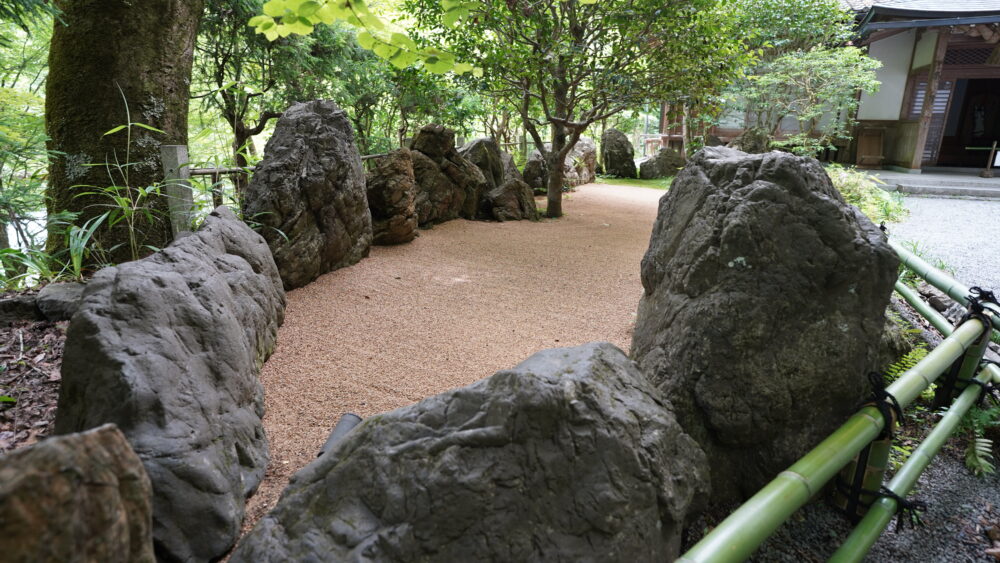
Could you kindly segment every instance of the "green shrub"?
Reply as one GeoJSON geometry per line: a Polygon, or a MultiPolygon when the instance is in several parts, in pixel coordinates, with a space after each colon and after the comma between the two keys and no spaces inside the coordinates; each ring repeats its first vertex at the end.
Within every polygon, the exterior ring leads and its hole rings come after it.
{"type": "Polygon", "coordinates": [[[902,195],[898,193],[885,191],[879,187],[881,181],[852,167],[845,167],[835,164],[829,164],[826,170],[832,182],[847,202],[857,207],[876,224],[884,222],[898,222],[907,216],[908,212],[903,203],[902,195]]]}

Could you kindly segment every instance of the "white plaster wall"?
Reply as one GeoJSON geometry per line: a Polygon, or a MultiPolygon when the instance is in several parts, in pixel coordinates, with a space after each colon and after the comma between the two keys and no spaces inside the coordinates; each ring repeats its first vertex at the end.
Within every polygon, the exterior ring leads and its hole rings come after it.
{"type": "MultiPolygon", "coordinates": [[[[858,120],[895,120],[899,119],[903,97],[911,64],[911,56],[916,35],[916,30],[909,30],[872,43],[869,48],[869,55],[882,62],[883,66],[875,72],[881,84],[878,92],[872,95],[863,92],[860,101],[858,115],[858,120]]],[[[934,46],[932,40],[931,45],[932,51],[934,46]]]]}
{"type": "Polygon", "coordinates": [[[934,31],[927,31],[922,36],[918,42],[914,51],[912,64],[910,68],[914,69],[930,65],[932,61],[937,39],[938,32],[934,31]]]}

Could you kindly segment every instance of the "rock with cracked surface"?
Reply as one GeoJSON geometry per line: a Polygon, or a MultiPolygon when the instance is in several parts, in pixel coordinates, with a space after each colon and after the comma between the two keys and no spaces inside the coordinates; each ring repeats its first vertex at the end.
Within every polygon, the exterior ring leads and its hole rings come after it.
{"type": "Polygon", "coordinates": [[[373,243],[379,245],[389,245],[410,242],[416,237],[417,217],[415,206],[416,182],[414,176],[411,151],[404,149],[397,149],[378,159],[375,166],[367,176],[367,198],[372,217],[373,243]]]}
{"type": "Polygon", "coordinates": [[[636,166],[634,158],[634,148],[628,138],[623,132],[613,128],[605,130],[601,137],[601,158],[605,174],[616,177],[625,178],[636,178],[636,166]]]}
{"type": "Polygon", "coordinates": [[[663,178],[674,176],[685,166],[685,162],[682,156],[671,148],[660,148],[657,153],[649,157],[642,159],[639,164],[640,170],[639,177],[642,179],[652,179],[663,178]]]}
{"type": "Polygon", "coordinates": [[[417,185],[415,201],[419,226],[424,227],[458,218],[476,219],[482,196],[488,191],[489,185],[482,171],[473,163],[460,155],[454,144],[455,140],[454,131],[439,125],[428,125],[421,128],[414,138],[411,146],[414,172],[417,185]]]}
{"type": "Polygon", "coordinates": [[[482,200],[481,218],[499,221],[521,220],[525,219],[533,221],[539,219],[532,189],[525,182],[514,179],[504,183],[487,193],[482,200]]]}
{"type": "Polygon", "coordinates": [[[3,560],[28,562],[103,561],[154,562],[154,557],[150,521],[152,510],[150,481],[142,464],[121,433],[114,425],[105,425],[90,431],[47,439],[32,446],[0,456],[0,526],[3,530],[3,560]]]}
{"type": "Polygon", "coordinates": [[[344,111],[331,101],[318,100],[292,105],[280,118],[243,197],[244,217],[261,224],[260,231],[269,244],[286,290],[304,286],[323,274],[358,262],[368,254],[372,239],[372,228],[365,188],[365,177],[351,124],[344,111]]]}
{"type": "Polygon", "coordinates": [[[685,516],[705,497],[708,467],[698,446],[683,433],[657,391],[620,350],[608,343],[591,343],[580,347],[540,351],[513,369],[501,371],[489,378],[364,421],[327,452],[295,475],[276,506],[239,544],[230,560],[234,562],[330,560],[345,561],[670,561],[677,556],[685,516]]]}
{"type": "MultiPolygon", "coordinates": [[[[565,189],[592,182],[596,179],[597,159],[597,146],[591,138],[581,137],[567,156],[563,164],[563,185],[565,189]]],[[[540,195],[547,192],[549,168],[539,150],[533,150],[530,155],[523,171],[524,181],[535,190],[536,194],[540,195]]]]}
{"type": "Polygon", "coordinates": [[[818,162],[780,152],[752,155],[716,146],[697,152],[661,200],[649,248],[642,262],[641,277],[644,289],[634,329],[632,357],[674,405],[681,426],[702,445],[712,465],[712,499],[716,504],[742,500],[759,489],[844,422],[870,392],[865,374],[876,369],[885,311],[895,281],[898,261],[880,229],[841,197],[818,162]]]}
{"type": "Polygon", "coordinates": [[[512,180],[524,181],[524,179],[517,167],[513,157],[510,153],[505,152],[501,152],[501,160],[503,168],[503,179],[505,183],[512,180]]]}
{"type": "Polygon", "coordinates": [[[266,242],[223,206],[212,213],[197,232],[181,237],[161,251],[143,259],[100,270],[87,284],[80,306],[69,325],[61,370],[62,381],[55,424],[56,434],[77,432],[108,423],[116,423],[141,459],[153,485],[153,532],[158,559],[172,561],[214,560],[227,552],[239,535],[246,499],[261,482],[269,456],[262,421],[264,405],[259,369],[274,348],[286,301],[278,272],[266,242]]]}
{"type": "Polygon", "coordinates": [[[487,137],[475,139],[459,148],[458,152],[462,157],[476,165],[483,174],[488,186],[489,191],[505,183],[505,171],[502,152],[494,139],[487,137]]]}

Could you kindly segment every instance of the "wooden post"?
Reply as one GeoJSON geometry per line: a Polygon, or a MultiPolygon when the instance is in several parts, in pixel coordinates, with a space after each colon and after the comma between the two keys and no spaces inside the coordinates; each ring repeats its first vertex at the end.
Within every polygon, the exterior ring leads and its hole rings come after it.
{"type": "Polygon", "coordinates": [[[161,145],[161,158],[163,165],[165,180],[163,192],[167,199],[171,229],[174,239],[181,233],[190,231],[193,214],[193,196],[189,181],[190,173],[188,165],[188,154],[186,145],[161,145]]]}
{"type": "Polygon", "coordinates": [[[928,75],[927,88],[923,102],[914,151],[910,165],[910,169],[918,169],[922,167],[923,156],[933,112],[933,107],[937,93],[939,82],[950,34],[947,28],[937,28],[936,46],[928,75]]]}
{"type": "Polygon", "coordinates": [[[687,121],[688,113],[688,107],[686,103],[682,106],[681,133],[682,137],[681,144],[681,155],[686,161],[688,154],[688,125],[687,121]]]}

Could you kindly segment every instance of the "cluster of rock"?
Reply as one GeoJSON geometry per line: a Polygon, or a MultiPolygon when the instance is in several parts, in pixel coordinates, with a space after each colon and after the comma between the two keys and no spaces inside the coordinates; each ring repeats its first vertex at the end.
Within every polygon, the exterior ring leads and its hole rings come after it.
{"type": "Polygon", "coordinates": [[[351,124],[344,111],[330,101],[318,100],[293,105],[283,114],[265,148],[264,156],[243,196],[243,213],[245,218],[260,225],[260,232],[268,243],[286,290],[304,286],[326,272],[356,263],[368,254],[372,238],[372,228],[365,187],[365,177],[351,124]]]}
{"type": "Polygon", "coordinates": [[[685,166],[685,159],[676,151],[667,147],[662,147],[654,155],[643,158],[639,163],[639,177],[642,179],[651,179],[664,178],[674,176],[685,166]]]}
{"type": "Polygon", "coordinates": [[[606,129],[601,138],[601,159],[605,175],[623,178],[636,178],[636,164],[634,158],[634,149],[631,142],[624,133],[616,129],[606,129]]]}
{"type": "Polygon", "coordinates": [[[410,149],[400,149],[380,158],[377,167],[368,175],[369,189],[369,204],[375,225],[375,238],[380,245],[411,241],[414,235],[413,223],[423,228],[457,218],[506,221],[504,220],[537,219],[534,199],[530,188],[523,182],[510,156],[499,149],[495,141],[488,138],[476,139],[457,150],[453,131],[438,125],[429,125],[421,128],[410,144],[410,149]],[[390,234],[391,226],[399,226],[390,234]]]}
{"type": "MultiPolygon", "coordinates": [[[[643,287],[630,358],[607,342],[539,352],[511,370],[362,422],[294,476],[275,508],[236,546],[231,561],[488,559],[492,560],[674,560],[686,521],[706,506],[744,500],[850,416],[867,392],[865,375],[877,365],[885,309],[899,263],[880,230],[842,199],[816,161],[776,152],[752,155],[725,148],[705,148],[691,159],[662,201],[641,272],[643,287]]],[[[248,209],[285,206],[274,224],[302,234],[308,241],[280,243],[257,235],[225,208],[217,209],[202,228],[146,259],[103,270],[88,283],[67,335],[56,431],[66,435],[0,459],[0,519],[17,554],[83,554],[95,560],[162,560],[216,560],[228,552],[239,533],[246,498],[258,487],[268,459],[259,369],[274,347],[286,288],[360,256],[371,240],[390,245],[413,239],[416,227],[456,217],[502,220],[535,216],[531,190],[493,140],[478,139],[456,150],[452,133],[438,126],[423,127],[409,148],[391,152],[359,183],[366,220],[338,216],[357,211],[359,161],[346,145],[340,111],[313,101],[278,124],[310,139],[283,137],[269,146],[268,156],[301,169],[301,178],[270,164],[262,168],[291,203],[257,193],[248,209]],[[294,265],[291,251],[323,255],[323,264],[306,270],[294,265]]]]}
{"type": "Polygon", "coordinates": [[[261,418],[265,409],[258,369],[274,348],[285,305],[281,279],[265,240],[223,206],[211,214],[200,229],[145,259],[103,269],[88,282],[81,303],[68,328],[61,373],[62,380],[55,426],[56,434],[79,432],[110,423],[117,425],[145,467],[152,484],[152,530],[159,559],[190,561],[214,560],[227,552],[239,534],[246,498],[255,491],[264,474],[269,455],[261,418]]]}
{"type": "Polygon", "coordinates": [[[702,446],[712,466],[712,498],[715,503],[742,500],[760,488],[840,425],[869,393],[865,375],[876,368],[885,312],[899,263],[880,229],[842,199],[817,161],[779,152],[751,155],[718,146],[698,152],[661,201],[649,248],[642,262],[641,278],[645,291],[639,306],[631,355],[674,406],[681,425],[702,446]]]}
{"type": "MultiPolygon", "coordinates": [[[[569,188],[592,182],[596,179],[597,161],[597,147],[593,140],[586,137],[581,137],[567,156],[563,165],[564,176],[563,181],[564,188],[569,188]]],[[[523,180],[533,189],[535,194],[542,194],[547,193],[548,181],[548,165],[543,156],[537,149],[530,154],[523,171],[523,180]]]]}
{"type": "Polygon", "coordinates": [[[297,473],[276,507],[242,540],[230,559],[235,562],[330,560],[417,561],[421,560],[548,561],[666,561],[675,559],[686,515],[706,501],[708,468],[701,450],[681,429],[659,392],[621,351],[606,342],[539,352],[516,367],[476,383],[367,420],[311,464],[297,473]]]}
{"type": "Polygon", "coordinates": [[[18,295],[0,300],[0,326],[4,326],[17,321],[48,321],[53,322],[69,320],[75,312],[79,305],[80,298],[84,288],[83,283],[68,282],[66,283],[51,283],[45,286],[36,294],[18,295]]]}

